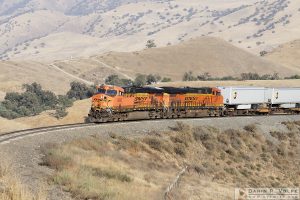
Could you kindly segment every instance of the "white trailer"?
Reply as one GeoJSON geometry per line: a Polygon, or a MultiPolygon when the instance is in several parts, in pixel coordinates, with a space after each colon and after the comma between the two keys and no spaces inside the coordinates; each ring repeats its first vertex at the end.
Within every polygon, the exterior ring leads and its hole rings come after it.
{"type": "Polygon", "coordinates": [[[267,102],[274,105],[280,105],[280,107],[292,107],[297,105],[295,104],[300,104],[300,88],[267,88],[266,99],[267,102]]]}
{"type": "Polygon", "coordinates": [[[218,87],[221,91],[221,93],[224,98],[224,104],[229,106],[233,106],[237,109],[249,109],[254,105],[258,105],[267,103],[266,100],[267,89],[263,87],[218,87]]]}

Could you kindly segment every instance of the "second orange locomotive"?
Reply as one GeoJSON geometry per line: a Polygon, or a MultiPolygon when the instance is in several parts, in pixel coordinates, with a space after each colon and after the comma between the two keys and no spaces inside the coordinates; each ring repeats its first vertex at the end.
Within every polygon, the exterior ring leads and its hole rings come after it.
{"type": "Polygon", "coordinates": [[[125,88],[114,86],[102,85],[97,88],[98,92],[92,98],[92,106],[89,115],[90,121],[95,122],[121,121],[128,120],[141,113],[148,116],[149,119],[160,118],[174,118],[189,117],[212,116],[219,116],[223,115],[223,97],[222,97],[219,89],[215,88],[192,88],[188,87],[184,88],[164,87],[157,88],[153,87],[125,87],[125,88]]]}

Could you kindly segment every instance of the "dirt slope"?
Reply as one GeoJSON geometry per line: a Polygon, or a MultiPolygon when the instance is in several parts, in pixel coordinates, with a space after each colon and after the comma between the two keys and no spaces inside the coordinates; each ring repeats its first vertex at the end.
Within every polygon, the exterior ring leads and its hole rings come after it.
{"type": "Polygon", "coordinates": [[[98,59],[102,60],[106,63],[124,69],[130,70],[130,74],[141,73],[158,73],[164,76],[170,77],[176,80],[181,80],[183,74],[188,71],[192,71],[196,74],[207,72],[214,76],[223,76],[232,75],[237,76],[244,72],[256,72],[261,74],[266,73],[272,73],[276,72],[282,75],[294,73],[292,69],[287,69],[278,64],[273,63],[262,58],[251,54],[228,43],[221,39],[210,37],[204,37],[190,40],[181,44],[162,48],[154,48],[138,52],[126,53],[120,53],[113,52],[97,57],[98,59]]]}
{"type": "Polygon", "coordinates": [[[279,63],[285,67],[292,70],[295,70],[295,74],[300,74],[300,40],[296,40],[282,45],[277,48],[270,53],[266,55],[266,58],[271,61],[274,62],[279,63]]]}

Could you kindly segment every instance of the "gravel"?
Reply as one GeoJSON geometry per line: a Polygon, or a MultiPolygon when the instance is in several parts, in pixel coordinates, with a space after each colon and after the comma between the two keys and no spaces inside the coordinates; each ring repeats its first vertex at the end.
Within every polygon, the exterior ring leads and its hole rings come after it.
{"type": "Polygon", "coordinates": [[[241,129],[245,126],[251,124],[256,124],[260,131],[268,136],[270,131],[287,131],[287,128],[280,122],[287,121],[291,121],[300,120],[300,116],[293,116],[287,115],[285,116],[269,116],[243,117],[209,118],[187,119],[166,120],[148,121],[143,121],[127,122],[111,124],[100,124],[92,127],[76,128],[70,130],[56,131],[27,136],[17,140],[12,141],[7,144],[0,144],[0,150],[1,154],[0,161],[4,159],[9,161],[12,165],[17,174],[21,177],[22,182],[26,183],[32,191],[37,192],[37,188],[46,188],[48,192],[50,200],[66,199],[71,199],[70,195],[62,191],[61,189],[47,183],[47,179],[54,171],[50,169],[40,165],[42,156],[40,149],[40,147],[48,143],[63,143],[77,138],[95,135],[106,137],[111,133],[121,134],[133,137],[144,135],[153,131],[162,131],[169,130],[169,128],[175,126],[177,122],[183,122],[192,126],[213,126],[222,129],[241,129]]]}

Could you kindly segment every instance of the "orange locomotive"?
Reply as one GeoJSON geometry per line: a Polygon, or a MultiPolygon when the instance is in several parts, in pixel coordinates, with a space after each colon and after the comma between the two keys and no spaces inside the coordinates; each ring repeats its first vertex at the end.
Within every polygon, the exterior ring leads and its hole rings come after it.
{"type": "Polygon", "coordinates": [[[97,88],[99,92],[92,97],[92,106],[89,115],[90,121],[95,122],[120,121],[139,118],[148,118],[152,119],[157,118],[178,118],[189,117],[212,116],[218,116],[223,115],[223,97],[222,97],[219,89],[215,88],[183,88],[163,87],[159,88],[151,87],[144,87],[140,88],[136,87],[125,87],[125,88],[114,86],[102,85],[97,88]]]}

